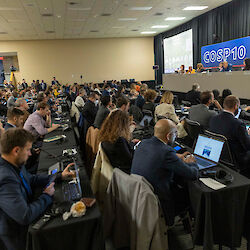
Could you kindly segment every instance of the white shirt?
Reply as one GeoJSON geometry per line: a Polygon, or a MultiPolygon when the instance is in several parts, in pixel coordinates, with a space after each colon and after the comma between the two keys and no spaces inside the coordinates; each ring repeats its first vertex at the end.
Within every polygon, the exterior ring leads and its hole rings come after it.
{"type": "Polygon", "coordinates": [[[83,107],[85,103],[84,102],[83,98],[81,96],[77,96],[75,100],[75,105],[78,107],[83,107]]]}

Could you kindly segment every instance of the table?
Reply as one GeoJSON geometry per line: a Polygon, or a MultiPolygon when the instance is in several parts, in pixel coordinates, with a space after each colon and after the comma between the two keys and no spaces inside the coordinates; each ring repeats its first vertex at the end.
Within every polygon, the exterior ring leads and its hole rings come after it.
{"type": "MultiPolygon", "coordinates": [[[[84,216],[80,218],[74,218],[70,217],[67,221],[63,221],[62,216],[59,216],[50,220],[45,226],[38,230],[33,229],[30,225],[28,232],[27,243],[27,250],[56,250],[54,249],[67,250],[71,249],[78,250],[98,250],[104,249],[104,245],[101,214],[96,203],[93,207],[89,208],[84,216]]],[[[47,173],[49,166],[50,166],[61,160],[61,157],[52,157],[51,155],[58,156],[62,154],[62,150],[70,148],[77,147],[73,130],[65,131],[55,130],[44,137],[47,138],[61,134],[66,134],[66,140],[61,143],[55,142],[43,143],[42,149],[47,151],[41,151],[38,169],[38,173],[47,173]]],[[[80,158],[78,154],[77,159],[77,163],[80,167],[80,175],[83,197],[93,197],[93,195],[87,175],[80,158]]],[[[56,190],[55,195],[55,201],[53,205],[54,206],[69,210],[71,205],[70,203],[62,202],[61,183],[55,185],[56,190]]]]}
{"type": "Polygon", "coordinates": [[[204,250],[209,250],[213,249],[213,245],[216,244],[227,246],[231,248],[240,247],[241,243],[241,239],[245,222],[245,214],[248,200],[250,185],[250,180],[225,166],[221,165],[215,169],[221,168],[231,173],[234,177],[233,183],[228,184],[225,188],[215,191],[204,185],[201,181],[189,182],[188,186],[191,204],[195,214],[195,221],[194,244],[199,245],[203,245],[204,250]]]}

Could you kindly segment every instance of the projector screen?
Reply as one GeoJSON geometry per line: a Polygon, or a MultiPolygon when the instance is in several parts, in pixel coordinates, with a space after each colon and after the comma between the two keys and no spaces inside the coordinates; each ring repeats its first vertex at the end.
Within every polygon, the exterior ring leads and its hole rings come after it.
{"type": "Polygon", "coordinates": [[[189,30],[181,33],[175,36],[168,38],[164,39],[164,73],[174,73],[176,69],[178,71],[180,67],[183,63],[185,65],[185,69],[188,69],[189,65],[193,67],[193,44],[192,33],[192,29],[189,30]]]}

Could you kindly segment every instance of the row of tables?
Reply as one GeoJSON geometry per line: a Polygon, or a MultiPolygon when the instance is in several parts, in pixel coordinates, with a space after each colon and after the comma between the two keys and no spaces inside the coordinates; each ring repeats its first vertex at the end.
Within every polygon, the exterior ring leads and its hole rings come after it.
{"type": "MultiPolygon", "coordinates": [[[[54,217],[45,225],[40,230],[33,229],[31,224],[28,231],[27,246],[26,250],[56,250],[54,249],[67,250],[71,249],[78,250],[98,250],[104,249],[104,244],[103,235],[101,214],[97,204],[94,204],[91,208],[87,208],[86,214],[79,218],[74,218],[70,217],[68,220],[64,221],[61,215],[54,217]]],[[[78,152],[76,162],[80,168],[80,172],[81,185],[83,197],[93,197],[93,195],[88,177],[80,156],[73,129],[65,131],[58,129],[46,135],[45,138],[51,137],[64,134],[66,137],[64,141],[47,142],[43,142],[40,155],[37,173],[40,174],[48,174],[48,168],[54,164],[62,160],[67,159],[67,157],[62,157],[62,151],[66,149],[76,148],[78,152]]],[[[70,210],[71,204],[63,201],[62,184],[55,184],[55,190],[53,209],[57,209],[60,211],[70,210]]],[[[71,126],[70,118],[68,114],[64,121],[59,121],[63,124],[67,123],[71,126]]]]}
{"type": "MultiPolygon", "coordinates": [[[[204,185],[201,181],[189,182],[188,186],[191,203],[195,216],[195,221],[194,244],[203,245],[205,250],[212,250],[214,244],[224,245],[232,248],[240,247],[244,226],[247,232],[248,225],[246,223],[248,218],[250,180],[234,171],[221,165],[217,168],[224,168],[233,175],[234,179],[232,183],[228,184],[225,188],[215,191],[204,185]]],[[[30,225],[28,233],[27,250],[52,250],[57,249],[64,250],[72,248],[76,249],[104,249],[104,245],[101,214],[96,204],[88,209],[86,214],[80,218],[73,218],[63,221],[62,216],[55,217],[39,230],[35,230],[30,225]]],[[[45,136],[45,138],[65,134],[67,139],[57,142],[43,143],[41,150],[38,169],[38,174],[47,173],[50,166],[64,159],[61,152],[65,149],[74,148],[78,148],[75,138],[74,131],[71,129],[66,131],[56,130],[45,136]]],[[[80,174],[83,197],[93,197],[93,195],[87,174],[80,157],[77,154],[77,162],[81,168],[80,174]]],[[[55,186],[56,192],[54,196],[58,198],[53,206],[69,210],[71,204],[60,203],[61,191],[61,183],[55,186]]],[[[70,123],[69,114],[62,123],[70,123]]]]}

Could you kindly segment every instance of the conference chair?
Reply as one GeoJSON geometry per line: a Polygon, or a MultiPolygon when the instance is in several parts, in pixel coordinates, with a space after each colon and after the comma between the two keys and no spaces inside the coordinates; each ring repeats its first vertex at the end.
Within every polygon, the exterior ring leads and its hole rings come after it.
{"type": "Polygon", "coordinates": [[[92,126],[90,126],[87,131],[86,138],[86,144],[85,149],[86,159],[85,164],[86,162],[86,170],[89,177],[91,177],[92,171],[94,164],[96,155],[98,151],[99,139],[98,140],[99,133],[99,129],[92,126]]]}
{"type": "Polygon", "coordinates": [[[201,126],[198,122],[190,120],[191,119],[185,118],[184,128],[186,131],[188,135],[189,140],[188,144],[189,144],[188,146],[193,148],[195,142],[198,136],[202,131],[202,127],[201,126]]]}
{"type": "Polygon", "coordinates": [[[224,142],[224,147],[223,147],[220,159],[220,162],[235,170],[235,171],[239,171],[236,165],[236,162],[230,148],[227,138],[223,135],[214,133],[210,131],[206,130],[204,131],[204,135],[206,135],[213,138],[218,139],[224,142]]]}
{"type": "Polygon", "coordinates": [[[153,191],[153,187],[147,181],[144,177],[137,175],[129,175],[117,168],[115,168],[107,190],[105,203],[104,204],[104,232],[105,238],[111,238],[113,244],[116,249],[124,249],[124,248],[132,250],[151,250],[168,249],[168,241],[167,228],[160,204],[159,200],[153,191]]]}
{"type": "Polygon", "coordinates": [[[191,107],[192,106],[191,102],[183,100],[182,99],[182,103],[184,106],[191,107]]]}
{"type": "Polygon", "coordinates": [[[144,116],[147,115],[153,117],[153,113],[149,110],[143,109],[142,112],[144,116]]]}

